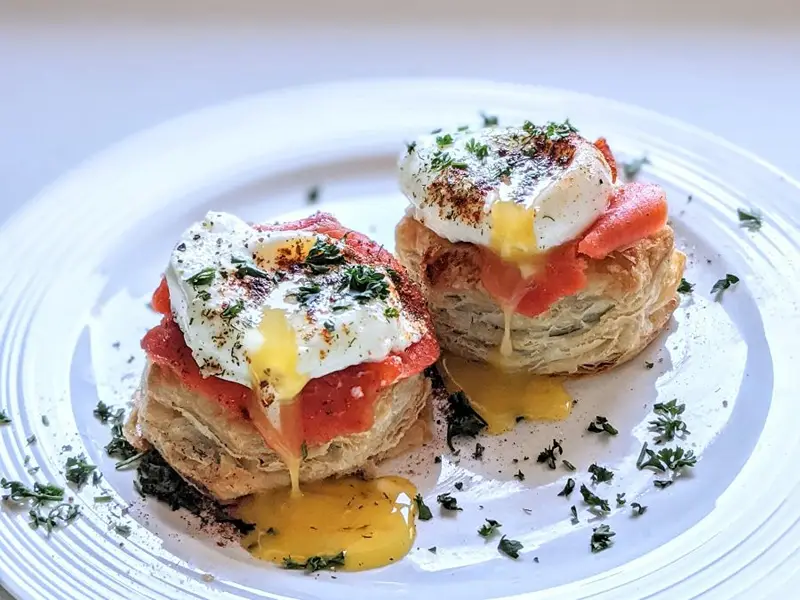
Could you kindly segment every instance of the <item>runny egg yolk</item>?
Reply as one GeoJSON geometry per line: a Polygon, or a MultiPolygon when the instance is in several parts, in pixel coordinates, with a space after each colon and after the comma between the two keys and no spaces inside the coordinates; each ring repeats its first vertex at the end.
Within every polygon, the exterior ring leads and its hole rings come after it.
{"type": "Polygon", "coordinates": [[[563,387],[563,379],[554,377],[529,375],[525,373],[506,372],[492,364],[473,362],[451,354],[445,354],[441,360],[447,387],[450,392],[462,390],[466,395],[472,408],[487,422],[487,432],[491,434],[499,434],[512,429],[520,417],[531,420],[562,420],[569,416],[572,404],[572,399],[563,387]]]}
{"type": "MultiPolygon", "coordinates": [[[[331,479],[304,485],[300,491],[299,472],[304,450],[301,407],[297,399],[310,377],[298,371],[298,336],[283,310],[266,308],[258,328],[261,340],[248,353],[253,391],[249,413],[254,425],[269,446],[279,455],[289,470],[292,486],[254,495],[245,500],[238,509],[238,517],[255,525],[255,530],[243,539],[243,545],[257,558],[298,568],[313,557],[324,557],[337,566],[343,552],[344,570],[363,570],[387,565],[407,555],[415,536],[416,490],[412,483],[400,477],[387,477],[366,481],[357,478],[331,479]],[[274,401],[266,405],[260,390],[267,386],[274,395],[274,401]]],[[[289,251],[299,259],[307,255],[310,243],[299,243],[291,248],[265,247],[261,249],[260,260],[270,262],[270,256],[289,251]]]]}
{"type": "Polygon", "coordinates": [[[255,530],[245,537],[243,544],[251,554],[257,558],[285,565],[287,560],[302,564],[312,557],[318,556],[330,558],[344,552],[344,570],[354,571],[375,568],[396,562],[408,552],[415,537],[416,489],[412,483],[401,477],[392,476],[366,481],[353,477],[317,482],[304,485],[302,497],[293,496],[286,488],[278,489],[248,498],[237,510],[238,517],[255,525],[255,530]]]}
{"type": "Polygon", "coordinates": [[[267,308],[263,312],[259,330],[262,337],[262,343],[258,348],[248,354],[254,385],[260,386],[264,382],[268,382],[273,388],[276,400],[283,403],[293,401],[309,380],[308,375],[297,372],[298,348],[295,331],[288,321],[283,310],[267,308]]]}
{"type": "Polygon", "coordinates": [[[501,201],[494,202],[491,209],[491,222],[490,247],[502,258],[507,261],[517,263],[526,263],[539,252],[535,230],[535,209],[512,201],[501,201]]]}

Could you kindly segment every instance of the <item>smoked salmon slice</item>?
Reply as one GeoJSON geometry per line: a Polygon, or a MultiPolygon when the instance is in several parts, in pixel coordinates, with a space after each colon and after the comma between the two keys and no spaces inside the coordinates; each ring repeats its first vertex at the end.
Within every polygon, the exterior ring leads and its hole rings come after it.
{"type": "Polygon", "coordinates": [[[543,255],[540,264],[531,278],[524,278],[519,267],[515,264],[504,261],[494,252],[488,251],[484,253],[481,278],[484,288],[506,309],[523,315],[532,317],[543,313],[556,301],[579,291],[586,285],[586,261],[578,256],[576,249],[577,244],[573,242],[555,248],[543,255]]]}
{"type": "Polygon", "coordinates": [[[615,250],[623,248],[660,230],[667,222],[668,209],[665,191],[655,184],[633,182],[618,187],[613,194],[607,211],[591,226],[578,245],[578,252],[594,259],[602,259],[615,250]]]}

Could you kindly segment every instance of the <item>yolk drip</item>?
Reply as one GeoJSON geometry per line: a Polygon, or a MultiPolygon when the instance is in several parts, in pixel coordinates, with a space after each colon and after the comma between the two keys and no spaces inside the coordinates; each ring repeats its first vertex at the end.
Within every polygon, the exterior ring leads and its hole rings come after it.
{"type": "Polygon", "coordinates": [[[262,344],[248,355],[253,383],[250,416],[265,442],[279,454],[289,470],[293,493],[299,496],[299,467],[302,438],[302,417],[300,405],[294,400],[309,380],[308,376],[299,372],[297,368],[298,349],[295,330],[291,326],[282,310],[265,308],[259,328],[262,338],[262,344]],[[261,400],[260,391],[263,383],[269,383],[274,391],[276,403],[266,407],[261,400]],[[270,419],[270,415],[276,408],[278,412],[277,418],[270,419]],[[275,421],[279,422],[279,427],[275,427],[275,421]]]}
{"type": "Polygon", "coordinates": [[[512,429],[520,416],[532,420],[563,420],[570,414],[572,401],[565,389],[561,378],[542,376],[535,376],[524,373],[505,372],[489,363],[477,363],[446,353],[441,360],[447,386],[450,391],[463,390],[473,408],[487,423],[487,431],[491,434],[498,434],[512,429]]]}
{"type": "Polygon", "coordinates": [[[239,518],[254,524],[257,528],[245,537],[243,544],[254,557],[281,564],[287,559],[301,563],[313,556],[332,557],[343,551],[345,555],[344,570],[354,571],[375,568],[397,562],[409,551],[415,536],[416,506],[414,500],[416,489],[412,483],[400,477],[391,476],[368,481],[352,477],[328,480],[304,485],[302,496],[293,496],[287,489],[279,489],[247,498],[238,510],[239,518]]]}
{"type": "Polygon", "coordinates": [[[284,312],[279,309],[264,309],[259,329],[263,340],[260,346],[248,355],[252,375],[256,383],[269,382],[274,390],[277,400],[281,402],[291,402],[300,392],[309,380],[308,376],[297,371],[298,349],[295,330],[288,321],[284,312]]]}
{"type": "Polygon", "coordinates": [[[535,230],[535,210],[524,205],[509,201],[497,201],[491,207],[491,223],[490,246],[501,258],[510,262],[523,263],[528,261],[539,252],[535,230]]]}

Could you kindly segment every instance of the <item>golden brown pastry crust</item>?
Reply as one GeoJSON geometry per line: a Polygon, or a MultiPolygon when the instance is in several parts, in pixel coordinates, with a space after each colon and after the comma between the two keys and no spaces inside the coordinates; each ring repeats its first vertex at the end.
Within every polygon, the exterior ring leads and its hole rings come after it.
{"type": "MultiPolygon", "coordinates": [[[[514,352],[504,363],[509,370],[524,370],[537,374],[576,374],[597,372],[612,368],[631,359],[656,337],[678,305],[677,288],[683,273],[685,256],[674,248],[674,236],[671,227],[667,226],[627,248],[613,252],[603,260],[589,260],[586,287],[581,292],[558,301],[545,313],[532,317],[515,314],[511,320],[511,338],[514,352]]],[[[396,231],[397,255],[412,277],[420,283],[425,291],[440,344],[443,349],[470,359],[486,361],[501,345],[504,329],[503,311],[481,285],[481,257],[479,248],[469,243],[452,243],[440,237],[407,215],[398,225],[396,231]]]]}
{"type": "MultiPolygon", "coordinates": [[[[187,389],[171,371],[150,363],[145,370],[132,413],[125,427],[126,439],[139,448],[155,447],[169,464],[190,483],[223,503],[250,494],[290,484],[288,471],[278,456],[266,446],[250,420],[231,415],[216,402],[187,389]]],[[[301,463],[300,480],[306,482],[353,473],[389,456],[407,434],[404,445],[409,442],[421,443],[427,431],[414,427],[432,392],[430,380],[421,373],[402,380],[383,390],[375,404],[375,423],[369,431],[338,438],[322,446],[309,448],[308,458],[301,463]]]]}

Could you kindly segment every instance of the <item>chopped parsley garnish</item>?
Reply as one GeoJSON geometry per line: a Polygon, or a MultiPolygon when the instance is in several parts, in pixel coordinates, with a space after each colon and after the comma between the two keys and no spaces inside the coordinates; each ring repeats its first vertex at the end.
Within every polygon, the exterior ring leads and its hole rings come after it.
{"type": "Polygon", "coordinates": [[[112,437],[110,441],[105,447],[106,453],[111,457],[119,458],[124,463],[141,453],[126,440],[123,434],[122,425],[118,423],[113,426],[111,430],[112,437]]]}
{"type": "Polygon", "coordinates": [[[610,507],[608,501],[596,495],[583,484],[582,483],[580,490],[583,500],[590,508],[590,510],[605,512],[610,512],[610,507]]]}
{"type": "Polygon", "coordinates": [[[30,435],[26,440],[26,444],[29,445],[34,444],[37,440],[37,439],[36,435],[30,435]]]}
{"type": "Polygon", "coordinates": [[[123,537],[128,537],[131,533],[131,527],[128,525],[119,523],[115,523],[113,527],[114,532],[123,537]]]}
{"type": "MultiPolygon", "coordinates": [[[[455,437],[462,436],[474,437],[487,427],[487,423],[471,406],[466,396],[463,391],[459,391],[448,396],[447,425],[447,443],[452,452],[456,452],[452,442],[455,437]]],[[[484,452],[482,445],[480,455],[484,452]]],[[[478,453],[478,449],[476,445],[476,453],[478,453]]]]}
{"type": "Polygon", "coordinates": [[[198,292],[198,296],[201,300],[206,301],[210,300],[211,298],[211,293],[206,290],[201,290],[199,291],[198,292]]]}
{"type": "Polygon", "coordinates": [[[563,454],[563,449],[558,441],[554,439],[552,445],[547,447],[538,454],[537,461],[539,463],[545,463],[552,469],[556,469],[556,465],[557,455],[563,454]]]}
{"type": "Polygon", "coordinates": [[[509,539],[504,535],[499,542],[498,547],[498,551],[514,559],[519,558],[519,551],[523,548],[523,544],[516,540],[509,539]]]}
{"type": "Polygon", "coordinates": [[[457,499],[448,492],[437,496],[437,502],[445,509],[451,511],[462,511],[463,509],[457,505],[457,499]]]}
{"type": "Polygon", "coordinates": [[[347,290],[350,296],[362,304],[375,299],[385,300],[389,294],[389,289],[386,277],[383,273],[368,265],[353,265],[347,267],[344,271],[343,277],[340,284],[340,290],[347,290]]]}
{"type": "Polygon", "coordinates": [[[649,370],[650,369],[654,368],[654,363],[650,361],[645,361],[645,368],[649,370]]]}
{"type": "Polygon", "coordinates": [[[604,524],[593,529],[593,533],[590,540],[590,547],[592,552],[595,553],[608,549],[613,543],[612,539],[616,534],[612,531],[608,525],[604,524]]]}
{"type": "Polygon", "coordinates": [[[439,148],[443,148],[453,144],[453,137],[450,133],[439,136],[436,137],[436,143],[439,148]]]}
{"type": "Polygon", "coordinates": [[[75,484],[79,489],[88,482],[90,475],[95,471],[97,467],[86,462],[86,456],[82,454],[75,457],[69,457],[66,462],[65,467],[65,476],[68,481],[75,484]]]}
{"type": "Polygon", "coordinates": [[[304,440],[301,445],[300,449],[301,455],[301,459],[305,461],[308,457],[308,449],[306,441],[304,440]]]}
{"type": "Polygon", "coordinates": [[[241,313],[244,308],[244,302],[242,299],[238,299],[235,303],[230,304],[222,311],[221,316],[223,319],[230,320],[234,318],[241,313]]]}
{"type": "Polygon", "coordinates": [[[450,167],[460,169],[467,169],[467,164],[463,162],[455,162],[449,153],[438,150],[432,154],[430,164],[432,171],[441,171],[450,167]]]}
{"type": "Polygon", "coordinates": [[[630,504],[633,516],[640,516],[646,512],[647,506],[642,505],[638,502],[634,502],[630,504]]]}
{"type": "Polygon", "coordinates": [[[481,526],[478,531],[479,535],[485,538],[492,536],[496,532],[498,528],[502,527],[501,523],[495,520],[491,519],[485,519],[486,523],[481,526]]]}
{"type": "Polygon", "coordinates": [[[283,558],[283,564],[284,568],[292,570],[304,570],[309,573],[322,570],[333,569],[338,566],[344,566],[345,560],[345,555],[343,550],[337,554],[332,556],[324,556],[322,555],[309,557],[306,561],[302,562],[295,561],[290,557],[283,558]]]}
{"type": "Polygon", "coordinates": [[[485,451],[485,447],[479,443],[476,443],[476,446],[474,451],[472,455],[473,458],[478,460],[482,459],[484,451],[485,451]]]}
{"type": "Polygon", "coordinates": [[[575,480],[572,478],[568,478],[567,482],[561,492],[558,493],[558,496],[563,497],[568,497],[573,491],[575,487],[575,480]]]}
{"type": "Polygon", "coordinates": [[[654,486],[660,489],[662,489],[668,487],[674,483],[674,481],[670,480],[654,480],[654,486]]]}
{"type": "Polygon", "coordinates": [[[309,282],[298,287],[294,295],[297,301],[302,305],[306,305],[311,303],[317,299],[321,291],[321,288],[319,284],[313,282],[309,282]]]}
{"type": "Polygon", "coordinates": [[[465,146],[465,149],[472,154],[477,158],[481,160],[488,156],[488,145],[478,142],[472,137],[465,146]]]}
{"type": "Polygon", "coordinates": [[[618,430],[612,426],[606,417],[598,415],[592,423],[587,427],[587,431],[594,433],[607,433],[610,435],[614,436],[618,434],[618,430]]]}
{"type": "Polygon", "coordinates": [[[108,503],[112,501],[113,500],[112,496],[108,495],[104,495],[102,496],[95,496],[92,500],[96,503],[108,503]]]}
{"type": "Polygon", "coordinates": [[[344,257],[339,246],[319,238],[317,238],[304,261],[304,266],[315,274],[319,274],[326,273],[330,271],[331,266],[344,264],[344,257]]]}
{"type": "Polygon", "coordinates": [[[627,181],[635,180],[645,164],[650,164],[650,161],[646,155],[628,162],[623,162],[621,166],[624,177],[627,181]]]}
{"type": "Polygon", "coordinates": [[[740,223],[740,227],[744,227],[750,231],[758,231],[762,225],[762,216],[760,212],[754,209],[747,210],[741,209],[737,209],[738,218],[740,223]]]}
{"type": "Polygon", "coordinates": [[[568,460],[564,459],[563,461],[562,459],[562,464],[566,470],[570,471],[576,471],[576,467],[570,462],[568,460]]]}
{"type": "Polygon", "coordinates": [[[216,272],[214,268],[209,267],[203,269],[197,273],[188,278],[186,281],[194,287],[210,284],[215,278],[216,272]]]}
{"type": "Polygon", "coordinates": [[[374,268],[367,265],[353,265],[345,269],[340,285],[340,289],[346,289],[350,295],[362,304],[376,299],[385,300],[389,295],[389,285],[384,274],[374,268]]]}
{"type": "Polygon", "coordinates": [[[102,401],[99,401],[93,412],[94,416],[103,423],[107,423],[110,421],[117,423],[121,422],[124,416],[124,409],[122,408],[115,410],[113,406],[108,405],[102,401]]]}
{"type": "Polygon", "coordinates": [[[591,479],[592,483],[597,483],[610,482],[614,476],[613,472],[606,468],[593,463],[593,464],[589,466],[588,471],[591,475],[591,479]]]}
{"type": "Polygon", "coordinates": [[[236,261],[232,259],[232,260],[236,265],[236,274],[240,279],[246,276],[250,276],[255,278],[268,279],[274,280],[274,276],[271,274],[259,268],[255,264],[242,260],[236,261]]]}
{"type": "Polygon", "coordinates": [[[579,521],[576,507],[577,506],[573,505],[570,507],[571,515],[571,520],[572,524],[577,524],[579,521]]]}
{"type": "Polygon", "coordinates": [[[685,404],[677,404],[677,398],[665,403],[658,403],[654,405],[653,410],[656,414],[658,418],[649,422],[650,430],[659,434],[655,441],[657,445],[672,440],[677,436],[682,436],[690,433],[687,428],[685,423],[680,417],[685,409],[685,404]]]}
{"type": "Polygon", "coordinates": [[[8,416],[3,410],[0,410],[0,425],[10,424],[12,421],[8,416]]]}
{"type": "Polygon", "coordinates": [[[488,127],[497,126],[499,121],[497,116],[487,114],[483,112],[479,112],[483,122],[483,127],[488,127]]]}
{"type": "Polygon", "coordinates": [[[685,451],[682,447],[670,448],[663,448],[657,453],[647,448],[647,443],[644,443],[636,464],[638,469],[651,468],[660,472],[665,472],[669,470],[677,471],[687,467],[695,467],[697,459],[692,450],[685,451]]]}
{"type": "Polygon", "coordinates": [[[411,153],[415,151],[417,143],[416,141],[413,141],[409,143],[406,143],[407,153],[411,153]]]}
{"type": "Polygon", "coordinates": [[[520,481],[524,481],[525,480],[525,476],[523,472],[520,470],[518,470],[518,472],[512,476],[520,481]]]}
{"type": "Polygon", "coordinates": [[[399,310],[395,307],[387,307],[384,311],[384,315],[387,319],[398,318],[400,314],[399,310]]]}
{"type": "Polygon", "coordinates": [[[440,127],[441,128],[437,128],[431,131],[431,135],[434,135],[442,132],[442,128],[440,127]]]}
{"type": "Polygon", "coordinates": [[[457,126],[457,131],[460,132],[468,131],[470,127],[467,125],[457,126]]]}
{"type": "Polygon", "coordinates": [[[429,508],[425,503],[421,495],[417,494],[414,499],[417,507],[417,512],[419,520],[426,521],[432,519],[432,514],[429,508]]]}
{"type": "Polygon", "coordinates": [[[429,547],[427,550],[432,553],[435,554],[437,553],[437,547],[435,546],[431,546],[433,547],[429,547]]]}
{"type": "Polygon", "coordinates": [[[534,125],[531,121],[525,121],[522,127],[524,131],[533,137],[543,137],[552,142],[556,142],[565,139],[571,134],[578,131],[567,119],[562,123],[550,121],[543,126],[534,125]]]}
{"type": "Polygon", "coordinates": [[[80,510],[79,506],[68,503],[61,503],[44,514],[38,509],[33,509],[29,511],[29,526],[35,530],[41,527],[46,530],[48,534],[61,525],[65,525],[70,523],[76,519],[80,514],[80,510]]]}
{"type": "Polygon", "coordinates": [[[0,479],[0,488],[10,491],[9,493],[2,496],[3,500],[21,503],[31,499],[35,507],[48,502],[61,502],[64,497],[64,489],[53,484],[43,484],[35,481],[32,490],[19,481],[9,481],[4,478],[0,479]]]}
{"type": "Polygon", "coordinates": [[[682,278],[677,288],[677,292],[685,294],[692,293],[693,289],[694,289],[695,285],[689,282],[684,278],[682,278]]]}
{"type": "Polygon", "coordinates": [[[626,504],[625,493],[617,493],[616,496],[616,500],[617,506],[623,506],[626,504]]]}
{"type": "Polygon", "coordinates": [[[314,186],[309,188],[306,195],[306,200],[307,204],[315,204],[319,201],[320,190],[319,186],[314,186]]]}
{"type": "Polygon", "coordinates": [[[455,486],[456,490],[461,491],[463,488],[463,482],[459,482],[461,481],[454,483],[454,488],[455,486]]]}
{"type": "Polygon", "coordinates": [[[323,322],[323,325],[324,329],[330,333],[334,332],[335,328],[335,324],[331,321],[327,320],[323,322]]]}
{"type": "Polygon", "coordinates": [[[733,285],[737,284],[741,280],[736,275],[730,274],[726,274],[725,278],[718,280],[711,289],[710,293],[715,294],[714,301],[720,301],[724,291],[728,289],[733,285]]]}

